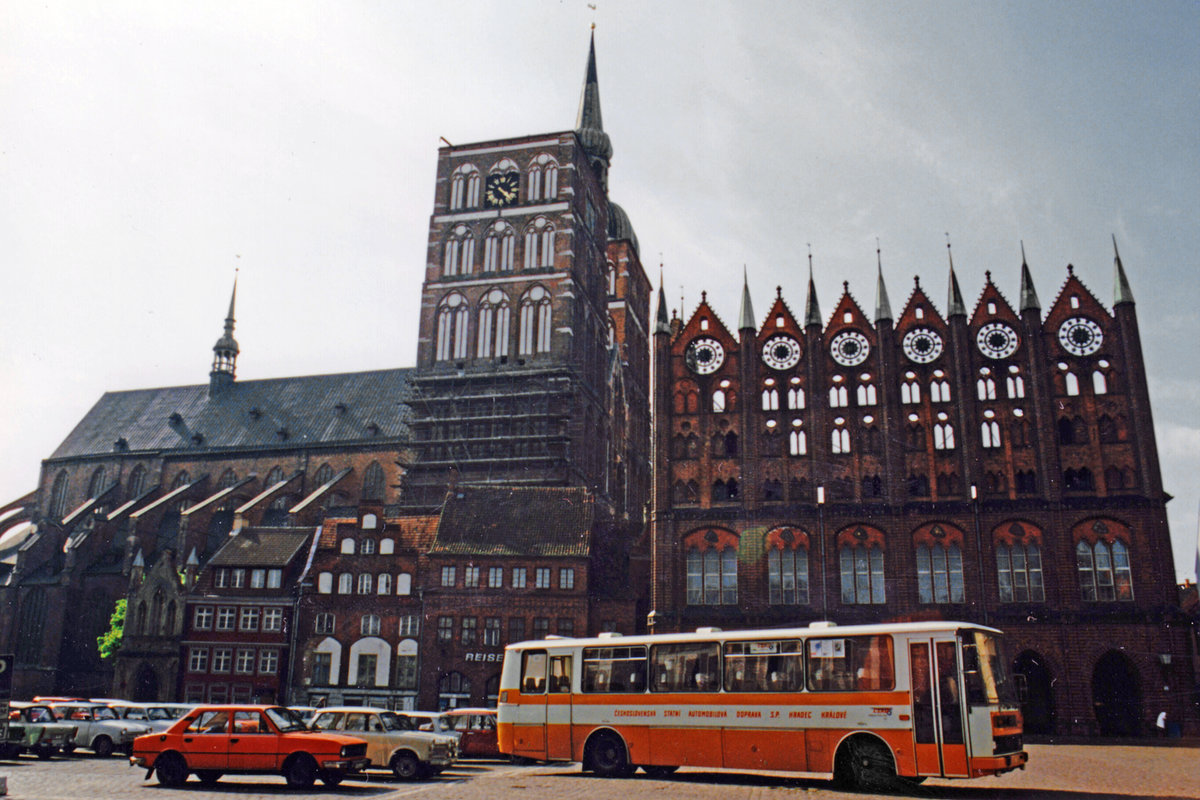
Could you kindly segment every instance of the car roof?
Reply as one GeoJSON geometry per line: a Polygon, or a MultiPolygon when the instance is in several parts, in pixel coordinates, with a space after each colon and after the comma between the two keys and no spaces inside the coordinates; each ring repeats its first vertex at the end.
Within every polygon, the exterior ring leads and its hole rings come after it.
{"type": "Polygon", "coordinates": [[[451,716],[478,715],[495,715],[498,710],[491,708],[484,708],[464,707],[462,708],[447,709],[445,712],[441,712],[442,715],[451,716]]]}
{"type": "Polygon", "coordinates": [[[407,713],[405,712],[395,712],[385,708],[366,706],[333,706],[315,709],[317,713],[336,712],[348,712],[363,713],[367,712],[382,713],[407,713]]]}

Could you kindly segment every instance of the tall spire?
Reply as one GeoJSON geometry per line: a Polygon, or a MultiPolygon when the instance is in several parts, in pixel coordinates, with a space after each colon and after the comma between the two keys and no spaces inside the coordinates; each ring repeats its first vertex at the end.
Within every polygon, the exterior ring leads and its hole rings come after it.
{"type": "Polygon", "coordinates": [[[875,322],[878,323],[885,320],[890,321],[894,320],[886,288],[882,274],[881,257],[881,251],[877,241],[877,291],[875,315],[875,322]]]}
{"type": "Polygon", "coordinates": [[[957,316],[966,316],[966,312],[965,305],[957,279],[954,268],[949,239],[947,245],[949,264],[949,294],[947,319],[957,316]]]}
{"type": "Polygon", "coordinates": [[[1020,312],[1023,313],[1028,310],[1036,310],[1040,311],[1040,302],[1033,284],[1032,277],[1026,259],[1023,243],[1021,243],[1022,259],[1022,267],[1020,291],[1020,312]]]}
{"type": "Polygon", "coordinates": [[[595,55],[594,28],[591,37],[585,79],[580,101],[576,124],[576,130],[584,149],[597,172],[603,186],[607,190],[607,172],[613,152],[610,138],[603,129],[595,55]]]}
{"type": "Polygon", "coordinates": [[[805,322],[806,327],[813,325],[822,326],[822,320],[818,304],[813,276],[812,255],[810,246],[808,258],[809,264],[809,279],[806,303],[805,322]]]}
{"type": "Polygon", "coordinates": [[[744,281],[739,318],[739,330],[747,329],[756,330],[755,316],[752,308],[751,299],[748,286],[748,274],[744,264],[744,281]]]}
{"type": "Polygon", "coordinates": [[[224,324],[224,333],[213,346],[214,357],[210,374],[210,393],[233,383],[236,369],[236,360],[240,350],[237,342],[233,336],[235,321],[235,309],[237,282],[236,273],[228,311],[224,324]]]}
{"type": "Polygon", "coordinates": [[[662,273],[660,267],[660,282],[657,313],[656,317],[655,334],[662,333],[671,334],[670,321],[668,315],[662,273]]]}
{"type": "Polygon", "coordinates": [[[1114,254],[1115,282],[1114,295],[1114,306],[1126,303],[1134,303],[1133,295],[1124,270],[1115,238],[1115,233],[1113,236],[1114,254]]]}

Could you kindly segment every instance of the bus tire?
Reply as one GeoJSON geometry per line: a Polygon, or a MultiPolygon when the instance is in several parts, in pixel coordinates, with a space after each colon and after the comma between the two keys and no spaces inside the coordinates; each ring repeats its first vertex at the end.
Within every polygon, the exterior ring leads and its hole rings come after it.
{"type": "Polygon", "coordinates": [[[839,786],[870,791],[891,789],[895,787],[897,778],[896,768],[889,748],[880,741],[871,737],[861,735],[850,737],[839,747],[835,761],[834,773],[835,781],[839,786]]]}
{"type": "Polygon", "coordinates": [[[629,763],[627,750],[624,743],[618,735],[610,731],[605,731],[595,735],[589,742],[586,758],[593,772],[601,777],[628,777],[636,769],[629,763]]]}

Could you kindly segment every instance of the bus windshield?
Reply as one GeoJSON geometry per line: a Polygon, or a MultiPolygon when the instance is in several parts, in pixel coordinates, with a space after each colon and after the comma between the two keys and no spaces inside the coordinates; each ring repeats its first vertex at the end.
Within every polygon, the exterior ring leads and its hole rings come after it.
{"type": "Polygon", "coordinates": [[[961,632],[964,679],[968,704],[972,706],[1015,706],[1017,701],[1013,684],[1009,676],[999,639],[992,634],[978,630],[961,632]]]}

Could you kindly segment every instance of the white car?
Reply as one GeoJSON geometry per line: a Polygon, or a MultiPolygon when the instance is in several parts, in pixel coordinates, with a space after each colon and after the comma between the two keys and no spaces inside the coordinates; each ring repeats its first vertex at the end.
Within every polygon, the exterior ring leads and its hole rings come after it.
{"type": "Polygon", "coordinates": [[[136,721],[121,720],[113,709],[104,704],[85,702],[60,702],[49,705],[57,718],[74,724],[77,728],[73,746],[92,750],[97,756],[106,757],[118,749],[128,750],[136,737],[152,731],[149,726],[136,721]]]}
{"type": "Polygon", "coordinates": [[[404,780],[425,778],[438,773],[454,763],[457,757],[457,739],[453,736],[417,730],[415,722],[402,714],[377,708],[355,706],[325,708],[318,711],[311,725],[312,730],[336,732],[365,740],[372,768],[391,770],[397,778],[404,780]]]}
{"type": "Polygon", "coordinates": [[[103,703],[113,710],[120,719],[147,726],[154,732],[161,732],[168,728],[187,711],[195,707],[190,704],[164,703],[140,703],[120,701],[106,701],[103,703]]]}

